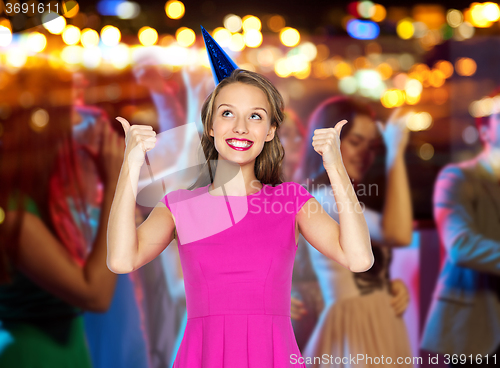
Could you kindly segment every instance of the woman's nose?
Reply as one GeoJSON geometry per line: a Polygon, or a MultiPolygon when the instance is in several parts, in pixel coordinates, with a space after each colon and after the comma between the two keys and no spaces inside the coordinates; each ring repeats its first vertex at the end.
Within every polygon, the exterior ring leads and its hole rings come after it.
{"type": "Polygon", "coordinates": [[[234,133],[243,134],[247,133],[248,131],[247,127],[245,123],[242,119],[237,119],[234,127],[233,130],[234,133]]]}

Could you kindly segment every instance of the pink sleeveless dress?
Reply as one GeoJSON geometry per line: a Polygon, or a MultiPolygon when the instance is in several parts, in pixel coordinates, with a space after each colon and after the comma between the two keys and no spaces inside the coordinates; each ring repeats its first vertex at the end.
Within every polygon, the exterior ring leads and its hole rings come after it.
{"type": "Polygon", "coordinates": [[[265,184],[259,192],[246,196],[214,196],[209,193],[209,185],[191,191],[182,189],[168,193],[162,200],[174,216],[178,237],[178,246],[186,290],[187,323],[183,338],[172,368],[261,368],[305,367],[292,328],[290,314],[291,282],[294,258],[297,248],[295,237],[295,216],[305,202],[314,197],[304,188],[292,181],[273,187],[265,184]]]}

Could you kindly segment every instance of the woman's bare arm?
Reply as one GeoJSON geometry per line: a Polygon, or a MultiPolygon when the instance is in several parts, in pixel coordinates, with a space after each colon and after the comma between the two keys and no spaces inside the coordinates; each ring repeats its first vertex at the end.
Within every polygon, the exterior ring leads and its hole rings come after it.
{"type": "Polygon", "coordinates": [[[175,226],[174,219],[168,208],[162,202],[158,204],[144,223],[136,229],[135,214],[137,191],[140,169],[145,161],[145,153],[155,147],[156,135],[151,126],[145,126],[135,125],[131,127],[125,119],[119,118],[124,128],[126,136],[126,150],[111,209],[108,227],[108,245],[107,264],[110,270],[116,273],[129,273],[139,268],[153,259],[165,249],[172,239],[175,226]]]}
{"type": "MultiPolygon", "coordinates": [[[[21,224],[17,267],[32,280],[47,291],[70,304],[85,310],[95,312],[104,312],[108,309],[113,297],[116,281],[116,275],[109,270],[106,265],[106,227],[113,195],[112,191],[108,191],[104,196],[101,212],[100,223],[96,238],[92,249],[83,267],[76,262],[66,249],[47,227],[40,218],[28,212],[24,213],[21,224]]],[[[8,217],[13,219],[17,216],[13,211],[8,217]]]]}

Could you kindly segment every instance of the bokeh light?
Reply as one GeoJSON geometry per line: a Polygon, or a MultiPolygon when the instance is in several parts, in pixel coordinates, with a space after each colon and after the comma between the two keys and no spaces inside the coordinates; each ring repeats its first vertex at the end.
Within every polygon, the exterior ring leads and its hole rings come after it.
{"type": "Polygon", "coordinates": [[[62,4],[62,14],[67,18],[71,18],[75,17],[78,13],[79,11],[79,4],[75,1],[63,1],[62,4]]]}
{"type": "Polygon", "coordinates": [[[447,11],[446,18],[447,22],[451,27],[456,28],[461,25],[464,19],[462,12],[456,9],[450,9],[447,11]]]}
{"type": "Polygon", "coordinates": [[[67,25],[62,33],[62,37],[63,41],[66,45],[74,45],[80,42],[81,32],[79,28],[73,25],[67,25]]]}
{"type": "Polygon", "coordinates": [[[437,62],[436,62],[434,66],[434,67],[442,72],[447,80],[449,78],[453,75],[454,70],[453,65],[452,63],[446,60],[441,60],[437,62]]]}
{"type": "Polygon", "coordinates": [[[229,49],[236,52],[242,51],[245,47],[245,41],[244,36],[240,33],[236,33],[231,36],[231,40],[229,45],[229,49]]]}
{"type": "Polygon", "coordinates": [[[234,14],[229,14],[224,17],[223,23],[225,28],[229,31],[233,33],[239,32],[241,30],[242,26],[242,19],[238,16],[234,14]]]}
{"type": "Polygon", "coordinates": [[[414,34],[415,28],[414,30],[413,22],[409,19],[404,19],[400,21],[399,21],[397,25],[396,31],[399,37],[403,39],[410,39],[414,34]]]}
{"type": "Polygon", "coordinates": [[[99,43],[99,34],[95,30],[88,28],[85,29],[81,31],[81,44],[85,47],[94,47],[98,45],[99,43]]]}
{"type": "Polygon", "coordinates": [[[410,114],[409,112],[406,122],[406,124],[409,130],[414,131],[421,131],[429,129],[432,123],[432,116],[427,112],[420,112],[416,113],[412,112],[410,114]]]}
{"type": "Polygon", "coordinates": [[[217,27],[213,32],[213,37],[218,44],[222,47],[224,47],[228,46],[231,41],[232,34],[229,30],[223,27],[217,27]]]}
{"type": "Polygon", "coordinates": [[[284,18],[280,15],[272,15],[268,20],[267,25],[271,31],[276,32],[280,32],[281,29],[285,27],[286,23],[284,18]]]}
{"type": "Polygon", "coordinates": [[[28,37],[27,41],[28,47],[31,51],[35,52],[39,52],[43,51],[46,48],[47,42],[46,36],[41,33],[37,32],[31,32],[28,37]]]}
{"type": "Polygon", "coordinates": [[[243,34],[246,46],[253,48],[259,47],[262,43],[263,39],[263,37],[260,31],[256,29],[250,29],[243,34]]]}
{"type": "Polygon", "coordinates": [[[50,34],[61,34],[64,30],[66,26],[66,20],[63,16],[58,16],[54,17],[54,13],[44,13],[42,16],[43,27],[44,26],[50,34]]]}
{"type": "Polygon", "coordinates": [[[135,2],[129,1],[125,1],[120,3],[117,7],[117,17],[121,19],[133,19],[139,16],[141,9],[139,4],[135,2]]]}
{"type": "Polygon", "coordinates": [[[382,22],[386,17],[387,12],[384,6],[380,4],[375,4],[373,14],[371,17],[371,21],[372,20],[375,22],[382,22]]]}
{"type": "Polygon", "coordinates": [[[191,29],[186,27],[180,27],[176,32],[176,39],[179,44],[180,45],[184,47],[188,47],[192,45],[195,42],[196,38],[195,32],[191,29]]]}
{"type": "Polygon", "coordinates": [[[260,19],[256,17],[251,15],[248,15],[242,18],[242,29],[243,29],[245,33],[251,30],[255,30],[260,31],[261,29],[261,23],[260,19]]]}
{"type": "Polygon", "coordinates": [[[434,147],[429,143],[425,143],[421,145],[419,149],[419,155],[422,160],[430,160],[434,155],[434,147]]]}
{"type": "Polygon", "coordinates": [[[381,101],[382,105],[387,108],[391,108],[400,106],[404,103],[405,99],[404,94],[401,90],[397,89],[389,89],[382,94],[381,101]]]}
{"type": "Polygon", "coordinates": [[[477,64],[476,63],[473,59],[465,57],[458,59],[455,64],[456,73],[462,76],[471,76],[475,74],[477,68],[477,64]]]}
{"type": "Polygon", "coordinates": [[[12,33],[10,29],[2,25],[0,25],[0,47],[3,47],[7,46],[11,43],[12,39],[12,33]]]}
{"type": "Polygon", "coordinates": [[[364,0],[366,1],[361,1],[357,2],[357,11],[360,16],[364,18],[371,18],[375,13],[375,7],[373,2],[372,1],[368,1],[364,0]]]}
{"type": "Polygon", "coordinates": [[[39,132],[43,130],[48,125],[49,121],[49,115],[47,111],[43,109],[40,108],[36,110],[31,114],[30,126],[34,131],[39,132]]]}
{"type": "Polygon", "coordinates": [[[295,29],[290,27],[286,27],[280,31],[280,40],[283,44],[284,45],[288,47],[293,47],[297,45],[300,41],[300,33],[295,29]]]}
{"type": "Polygon", "coordinates": [[[108,25],[108,26],[103,27],[101,31],[101,39],[103,43],[107,46],[114,46],[118,45],[121,39],[121,34],[120,30],[116,27],[108,25]]]}
{"type": "Polygon", "coordinates": [[[180,1],[174,0],[169,0],[165,5],[165,11],[168,17],[172,19],[179,19],[183,17],[185,13],[185,8],[184,4],[180,1]]]}
{"type": "Polygon", "coordinates": [[[138,32],[138,36],[140,43],[144,46],[150,46],[155,45],[158,39],[158,35],[157,31],[153,28],[146,26],[141,28],[138,32]]]}

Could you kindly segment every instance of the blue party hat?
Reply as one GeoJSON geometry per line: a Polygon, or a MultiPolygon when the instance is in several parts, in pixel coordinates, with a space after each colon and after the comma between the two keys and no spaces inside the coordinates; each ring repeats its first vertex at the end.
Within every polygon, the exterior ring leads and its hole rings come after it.
{"type": "Polygon", "coordinates": [[[224,51],[220,46],[211,36],[205,29],[202,25],[201,27],[202,33],[209,58],[212,71],[215,82],[215,85],[219,84],[223,79],[231,75],[231,74],[235,69],[239,68],[224,51]]]}

